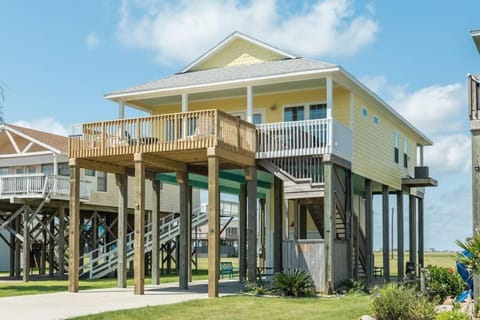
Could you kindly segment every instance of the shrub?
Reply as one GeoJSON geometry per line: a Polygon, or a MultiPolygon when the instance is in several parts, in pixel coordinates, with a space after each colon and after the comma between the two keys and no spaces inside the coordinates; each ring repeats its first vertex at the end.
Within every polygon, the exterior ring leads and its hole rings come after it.
{"type": "Polygon", "coordinates": [[[273,275],[271,285],[271,289],[273,292],[282,296],[289,296],[300,297],[311,296],[315,295],[315,288],[313,280],[309,272],[302,270],[296,269],[280,272],[273,275]]]}
{"type": "Polygon", "coordinates": [[[439,320],[470,320],[470,316],[467,313],[457,309],[456,309],[448,311],[442,312],[441,312],[438,314],[436,319],[439,320]]]}
{"type": "Polygon", "coordinates": [[[262,296],[268,293],[269,291],[264,285],[262,281],[255,281],[253,282],[246,282],[244,286],[245,287],[244,292],[246,292],[254,294],[257,296],[262,296]]]}
{"type": "Polygon", "coordinates": [[[379,290],[376,294],[372,303],[373,311],[377,320],[398,320],[402,319],[409,320],[416,320],[418,319],[431,320],[435,319],[435,303],[429,302],[427,298],[411,289],[401,286],[395,285],[393,286],[387,286],[379,290]]]}
{"type": "Polygon", "coordinates": [[[364,281],[360,281],[353,279],[345,279],[342,283],[337,291],[337,293],[344,294],[369,294],[370,292],[370,288],[364,281]]]}
{"type": "Polygon", "coordinates": [[[455,297],[466,289],[466,285],[461,278],[457,272],[452,268],[441,267],[430,265],[426,267],[427,276],[426,277],[426,288],[429,293],[433,296],[437,296],[442,302],[449,296],[453,298],[455,297]]]}

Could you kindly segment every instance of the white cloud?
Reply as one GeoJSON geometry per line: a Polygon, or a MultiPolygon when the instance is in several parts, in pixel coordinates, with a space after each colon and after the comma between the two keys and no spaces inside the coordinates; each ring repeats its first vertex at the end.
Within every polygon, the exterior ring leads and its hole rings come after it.
{"type": "Polygon", "coordinates": [[[98,37],[95,32],[89,32],[85,38],[85,44],[86,44],[88,49],[91,50],[95,50],[98,46],[100,43],[100,41],[98,37]]]}
{"type": "Polygon", "coordinates": [[[69,132],[63,125],[56,120],[50,117],[44,117],[28,121],[26,120],[20,120],[13,123],[15,125],[24,127],[34,129],[51,133],[60,135],[67,136],[69,132]]]}
{"type": "Polygon", "coordinates": [[[387,83],[387,80],[385,76],[365,76],[360,79],[361,82],[365,85],[371,90],[377,94],[380,95],[387,83]]]}
{"type": "Polygon", "coordinates": [[[352,55],[365,46],[374,41],[378,26],[372,17],[372,4],[367,9],[367,15],[361,16],[355,15],[353,1],[347,0],[317,0],[303,7],[299,12],[287,14],[281,12],[285,4],[278,0],[254,0],[247,2],[235,0],[187,1],[124,0],[120,9],[121,20],[118,25],[117,36],[120,42],[128,47],[149,49],[153,51],[160,64],[169,64],[175,62],[190,62],[234,30],[240,31],[296,54],[309,56],[342,55],[352,55]]]}
{"type": "Polygon", "coordinates": [[[438,173],[442,173],[469,172],[471,165],[471,140],[467,135],[458,133],[459,134],[444,135],[434,136],[434,146],[425,148],[425,157],[427,164],[431,167],[433,172],[438,173]]]}
{"type": "Polygon", "coordinates": [[[427,134],[432,135],[443,135],[449,133],[456,133],[463,129],[463,121],[465,117],[465,113],[466,95],[464,86],[458,83],[443,85],[434,85],[409,92],[405,86],[392,88],[390,90],[391,97],[390,104],[400,113],[414,125],[427,134]]]}

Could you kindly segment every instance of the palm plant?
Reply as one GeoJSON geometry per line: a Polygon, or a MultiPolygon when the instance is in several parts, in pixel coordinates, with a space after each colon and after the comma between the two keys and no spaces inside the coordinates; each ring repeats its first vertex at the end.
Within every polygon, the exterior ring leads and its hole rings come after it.
{"type": "Polygon", "coordinates": [[[457,260],[465,265],[468,269],[471,275],[476,276],[480,276],[480,232],[476,232],[471,238],[468,238],[463,242],[456,240],[456,244],[464,251],[457,254],[457,260]]]}
{"type": "Polygon", "coordinates": [[[289,296],[300,297],[311,296],[315,295],[315,286],[312,278],[309,272],[303,270],[295,269],[291,269],[286,271],[277,273],[273,275],[272,280],[271,286],[271,290],[276,293],[283,296],[289,296]]]}

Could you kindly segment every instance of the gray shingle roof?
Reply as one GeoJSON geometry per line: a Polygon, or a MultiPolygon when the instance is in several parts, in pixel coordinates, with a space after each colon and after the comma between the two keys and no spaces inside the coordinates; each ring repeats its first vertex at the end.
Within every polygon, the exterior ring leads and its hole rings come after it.
{"type": "Polygon", "coordinates": [[[119,94],[138,93],[145,91],[159,90],[164,89],[172,89],[182,87],[225,82],[253,78],[286,74],[299,72],[325,69],[335,67],[335,65],[313,60],[301,58],[290,59],[266,62],[255,64],[235,66],[224,68],[219,68],[190,72],[180,73],[160,79],[107,94],[106,97],[114,96],[119,94]]]}

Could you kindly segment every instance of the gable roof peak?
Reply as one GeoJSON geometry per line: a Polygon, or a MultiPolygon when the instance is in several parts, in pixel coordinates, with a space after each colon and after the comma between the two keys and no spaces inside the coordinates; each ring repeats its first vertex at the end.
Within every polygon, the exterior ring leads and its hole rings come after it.
{"type": "Polygon", "coordinates": [[[294,55],[271,45],[262,41],[256,39],[239,31],[234,31],[228,36],[198,58],[181,70],[178,74],[185,73],[191,71],[202,64],[207,60],[214,55],[219,52],[237,39],[241,39],[254,44],[265,49],[273,52],[277,54],[285,57],[285,59],[290,59],[299,58],[299,56],[294,55]]]}

